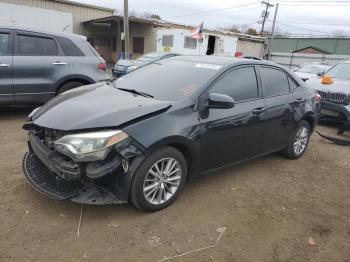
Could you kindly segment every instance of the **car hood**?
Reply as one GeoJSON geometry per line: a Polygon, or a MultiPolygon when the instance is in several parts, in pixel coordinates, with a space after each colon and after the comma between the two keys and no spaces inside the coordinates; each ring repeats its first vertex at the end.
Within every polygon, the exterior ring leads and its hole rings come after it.
{"type": "Polygon", "coordinates": [[[52,99],[46,104],[38,109],[31,117],[33,123],[40,126],[52,129],[67,131],[73,130],[97,128],[108,127],[116,127],[131,121],[138,119],[140,120],[152,116],[156,113],[161,113],[172,105],[172,102],[158,100],[134,94],[114,88],[113,83],[109,82],[104,82],[73,89],[63,93],[52,99]]]}
{"type": "Polygon", "coordinates": [[[350,94],[350,80],[335,78],[333,78],[333,83],[331,84],[322,84],[321,82],[321,78],[314,78],[316,79],[311,79],[306,82],[308,86],[309,86],[314,89],[319,90],[321,90],[333,92],[339,92],[343,93],[350,94]]]}
{"type": "Polygon", "coordinates": [[[307,78],[308,80],[310,79],[317,78],[319,77],[315,74],[306,73],[302,72],[293,72],[301,78],[307,78]]]}
{"type": "Polygon", "coordinates": [[[124,68],[135,65],[139,66],[145,64],[145,63],[141,61],[135,60],[119,59],[121,60],[118,60],[115,67],[119,66],[126,67],[124,68]]]}

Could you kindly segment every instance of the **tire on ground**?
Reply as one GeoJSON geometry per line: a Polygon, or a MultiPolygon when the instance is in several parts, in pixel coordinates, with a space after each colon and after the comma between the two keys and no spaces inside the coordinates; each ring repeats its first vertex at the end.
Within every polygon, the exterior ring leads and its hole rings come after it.
{"type": "Polygon", "coordinates": [[[129,195],[130,202],[136,207],[142,210],[147,211],[156,211],[164,208],[168,206],[175,200],[182,190],[187,179],[187,164],[185,159],[181,152],[176,149],[172,147],[164,147],[154,152],[145,159],[138,169],[134,175],[130,188],[129,195]],[[178,188],[174,195],[167,201],[161,204],[154,205],[148,202],[145,197],[143,193],[143,189],[144,181],[149,170],[155,163],[162,159],[169,157],[176,159],[181,166],[182,172],[180,183],[178,188]]]}
{"type": "Polygon", "coordinates": [[[307,149],[308,146],[311,133],[311,130],[310,126],[308,122],[304,120],[302,120],[297,127],[290,138],[288,146],[281,151],[282,155],[290,159],[295,159],[299,158],[304,154],[307,149]],[[297,133],[302,126],[303,128],[303,126],[307,128],[308,132],[307,142],[305,148],[301,153],[302,154],[296,154],[294,148],[295,136],[296,138],[297,133]]]}

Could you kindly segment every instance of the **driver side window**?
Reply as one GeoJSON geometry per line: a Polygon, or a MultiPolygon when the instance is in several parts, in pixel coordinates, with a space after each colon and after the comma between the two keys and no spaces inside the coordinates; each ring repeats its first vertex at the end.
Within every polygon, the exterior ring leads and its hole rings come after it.
{"type": "Polygon", "coordinates": [[[228,72],[220,79],[213,86],[209,92],[214,93],[224,94],[232,97],[236,102],[248,100],[258,98],[258,87],[256,75],[254,67],[250,66],[238,68],[228,72]]]}

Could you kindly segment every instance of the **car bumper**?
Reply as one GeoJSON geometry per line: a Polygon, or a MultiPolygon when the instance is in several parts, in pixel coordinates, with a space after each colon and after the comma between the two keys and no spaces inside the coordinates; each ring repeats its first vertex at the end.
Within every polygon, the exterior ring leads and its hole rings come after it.
{"type": "MultiPolygon", "coordinates": [[[[106,173],[98,173],[98,178],[94,179],[87,176],[87,167],[84,168],[85,165],[80,165],[66,159],[58,153],[51,150],[37,137],[29,132],[29,150],[25,155],[23,161],[23,173],[26,178],[33,188],[41,193],[58,200],[69,200],[80,203],[89,204],[119,204],[128,202],[128,192],[132,176],[141,160],[142,156],[136,159],[132,158],[127,159],[129,167],[127,171],[122,168],[121,161],[113,163],[113,172],[107,172],[101,170],[99,165],[94,171],[99,170],[106,173]]],[[[123,159],[122,154],[119,159],[123,159]]]]}
{"type": "Polygon", "coordinates": [[[322,121],[343,122],[345,122],[350,121],[350,105],[340,104],[333,103],[325,101],[321,101],[321,108],[319,120],[322,121]]]}

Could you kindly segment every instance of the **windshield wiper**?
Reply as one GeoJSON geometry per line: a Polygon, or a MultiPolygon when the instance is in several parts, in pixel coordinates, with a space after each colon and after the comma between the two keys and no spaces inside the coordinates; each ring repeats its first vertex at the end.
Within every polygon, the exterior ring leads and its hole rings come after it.
{"type": "Polygon", "coordinates": [[[118,88],[117,86],[117,89],[128,92],[139,95],[150,98],[154,98],[155,97],[151,95],[140,91],[138,91],[134,89],[118,88]]]}

